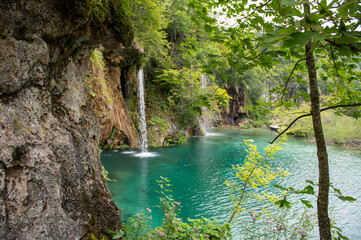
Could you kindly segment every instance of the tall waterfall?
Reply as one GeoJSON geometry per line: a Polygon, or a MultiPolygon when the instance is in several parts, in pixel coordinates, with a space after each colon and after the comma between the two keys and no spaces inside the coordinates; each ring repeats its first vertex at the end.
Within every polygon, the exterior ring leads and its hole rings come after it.
{"type": "Polygon", "coordinates": [[[140,134],[140,148],[141,152],[147,152],[148,147],[147,134],[146,118],[145,114],[145,110],[144,91],[144,74],[143,69],[141,69],[138,74],[138,84],[139,104],[139,116],[140,130],[139,128],[140,134]]]}

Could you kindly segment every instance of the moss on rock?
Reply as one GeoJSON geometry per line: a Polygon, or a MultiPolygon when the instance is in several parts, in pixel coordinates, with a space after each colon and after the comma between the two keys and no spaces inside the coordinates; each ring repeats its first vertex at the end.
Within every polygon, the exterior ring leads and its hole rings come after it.
{"type": "Polygon", "coordinates": [[[115,35],[115,37],[117,40],[122,42],[125,46],[129,46],[132,44],[134,37],[134,29],[133,24],[129,17],[126,13],[123,7],[121,2],[117,1],[111,1],[110,6],[111,19],[110,20],[109,25],[115,35]]]}
{"type": "Polygon", "coordinates": [[[125,46],[131,46],[133,42],[134,36],[134,29],[133,24],[130,18],[125,11],[121,2],[114,0],[78,0],[66,1],[64,0],[65,14],[76,26],[83,25],[87,24],[89,26],[91,22],[92,29],[99,33],[107,30],[113,33],[116,40],[120,42],[125,46]],[[107,29],[104,28],[105,25],[107,29]]]}
{"type": "Polygon", "coordinates": [[[83,24],[87,22],[88,22],[91,12],[92,9],[91,4],[91,0],[74,0],[70,1],[65,1],[65,5],[64,5],[67,11],[72,22],[79,24],[83,24]]]}

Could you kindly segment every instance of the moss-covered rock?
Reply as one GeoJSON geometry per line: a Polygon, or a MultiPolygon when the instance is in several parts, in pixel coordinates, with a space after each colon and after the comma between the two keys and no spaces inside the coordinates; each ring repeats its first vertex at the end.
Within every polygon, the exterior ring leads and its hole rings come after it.
{"type": "Polygon", "coordinates": [[[91,12],[92,11],[91,0],[74,0],[70,1],[65,1],[64,5],[68,16],[73,23],[82,24],[88,22],[91,12]]]}
{"type": "Polygon", "coordinates": [[[125,11],[121,2],[113,0],[74,0],[70,1],[64,1],[64,15],[70,19],[73,24],[77,26],[84,25],[88,29],[90,25],[93,31],[99,35],[110,32],[114,34],[114,38],[125,46],[131,46],[133,42],[134,38],[134,29],[133,24],[131,20],[125,11]]]}
{"type": "Polygon", "coordinates": [[[122,3],[119,1],[111,1],[109,5],[110,7],[110,13],[111,13],[109,25],[112,30],[114,34],[116,39],[120,41],[126,46],[131,46],[132,43],[134,38],[134,31],[133,24],[130,19],[127,15],[123,8],[122,3]]]}

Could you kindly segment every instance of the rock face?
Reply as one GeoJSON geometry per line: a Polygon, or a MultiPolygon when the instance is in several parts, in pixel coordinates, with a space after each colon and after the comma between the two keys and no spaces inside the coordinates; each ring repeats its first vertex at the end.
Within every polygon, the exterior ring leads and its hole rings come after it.
{"type": "Polygon", "coordinates": [[[136,63],[143,51],[135,41],[131,48],[124,48],[121,53],[107,52],[98,50],[94,52],[90,62],[91,66],[91,70],[87,79],[87,87],[89,91],[89,99],[96,112],[97,117],[100,123],[100,135],[99,144],[105,148],[109,147],[114,148],[118,146],[128,146],[136,149],[138,136],[135,126],[135,108],[130,111],[129,106],[136,108],[136,96],[135,96],[137,84],[137,72],[136,63]],[[94,58],[98,57],[98,63],[94,58]]]}
{"type": "MultiPolygon", "coordinates": [[[[106,145],[114,147],[123,145],[127,145],[132,148],[137,148],[137,143],[138,135],[129,111],[127,103],[121,91],[121,81],[122,73],[126,74],[119,65],[114,66],[109,66],[107,81],[108,88],[111,93],[113,97],[113,101],[110,103],[108,103],[108,108],[109,112],[105,114],[104,118],[100,119],[101,124],[100,129],[100,142],[102,145],[106,145]]],[[[131,74],[132,76],[136,76],[136,74],[131,74]]],[[[128,82],[130,81],[124,80],[128,82]]]]}
{"type": "Polygon", "coordinates": [[[92,50],[102,44],[106,50],[116,52],[131,44],[132,30],[126,20],[118,6],[109,6],[109,15],[100,29],[96,29],[97,24],[91,23],[92,17],[91,6],[88,1],[42,0],[37,1],[19,0],[2,0],[0,4],[0,189],[0,239],[85,239],[95,236],[99,237],[110,229],[120,228],[120,212],[113,201],[101,174],[102,170],[98,152],[99,124],[95,113],[87,98],[87,90],[83,81],[88,68],[88,60],[92,50]]]}
{"type": "Polygon", "coordinates": [[[225,88],[227,92],[227,93],[231,98],[229,101],[229,111],[227,114],[226,112],[222,113],[223,120],[224,124],[231,125],[236,125],[240,122],[242,121],[242,117],[246,117],[247,116],[247,112],[245,110],[241,110],[246,106],[246,96],[244,91],[245,90],[238,86],[231,86],[227,84],[225,84],[225,88]]]}

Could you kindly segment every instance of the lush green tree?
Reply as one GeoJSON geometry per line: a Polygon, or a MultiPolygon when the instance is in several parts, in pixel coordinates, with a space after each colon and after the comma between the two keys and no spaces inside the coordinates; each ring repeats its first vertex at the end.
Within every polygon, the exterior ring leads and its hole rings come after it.
{"type": "Polygon", "coordinates": [[[167,50],[169,47],[168,43],[166,40],[166,33],[162,30],[167,26],[168,22],[167,13],[167,8],[169,4],[169,0],[121,0],[128,14],[132,20],[134,25],[135,30],[136,38],[141,45],[144,49],[147,57],[155,58],[161,60],[167,57],[167,50]]]}
{"type": "MultiPolygon", "coordinates": [[[[234,55],[238,57],[236,69],[243,70],[259,65],[268,69],[279,62],[280,57],[290,60],[299,59],[296,63],[295,69],[300,62],[305,61],[310,93],[308,97],[311,102],[311,112],[318,153],[319,169],[319,187],[317,205],[320,239],[331,239],[330,222],[328,215],[329,175],[329,169],[327,152],[323,134],[322,124],[320,114],[319,82],[316,69],[322,67],[333,68],[332,72],[326,69],[328,85],[336,88],[328,88],[332,101],[322,103],[333,108],[340,106],[356,106],[361,104],[361,93],[355,89],[355,83],[360,80],[354,77],[359,75],[356,69],[359,58],[358,54],[361,50],[361,35],[359,29],[361,14],[361,7],[357,1],[347,1],[336,0],[331,2],[325,1],[273,0],[259,1],[218,1],[212,0],[210,1],[195,1],[191,3],[205,19],[209,17],[209,12],[217,13],[222,12],[230,19],[232,27],[221,27],[222,32],[209,23],[208,29],[219,33],[219,38],[232,49],[234,55]],[[342,65],[344,68],[342,74],[340,69],[342,65]]],[[[354,115],[359,117],[360,113],[355,107],[354,115]]]]}

